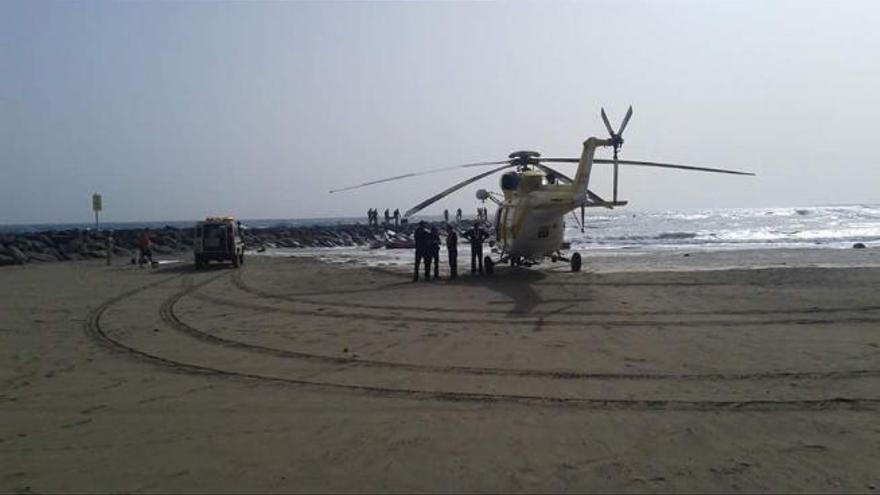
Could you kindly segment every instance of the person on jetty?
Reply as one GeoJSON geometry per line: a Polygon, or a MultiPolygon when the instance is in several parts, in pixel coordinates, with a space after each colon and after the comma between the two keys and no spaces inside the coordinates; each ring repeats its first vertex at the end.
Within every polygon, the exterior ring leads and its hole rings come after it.
{"type": "Polygon", "coordinates": [[[394,223],[395,223],[395,227],[399,227],[399,223],[400,217],[399,209],[396,208],[393,213],[394,223]]]}
{"type": "Polygon", "coordinates": [[[473,226],[463,236],[469,240],[471,249],[471,273],[476,273],[479,268],[479,273],[483,275],[484,271],[482,252],[483,244],[487,234],[481,227],[479,222],[474,222],[473,226]]]}
{"type": "Polygon", "coordinates": [[[447,224],[447,231],[446,242],[449,264],[450,274],[450,278],[453,279],[457,278],[457,257],[458,237],[456,232],[452,225],[447,224]]]}
{"type": "Polygon", "coordinates": [[[430,233],[430,240],[431,260],[433,263],[434,280],[439,279],[439,256],[441,241],[439,232],[436,226],[432,226],[430,233]]]}
{"type": "Polygon", "coordinates": [[[138,235],[138,240],[139,255],[138,264],[142,269],[148,258],[151,266],[156,265],[152,257],[152,253],[151,249],[152,245],[150,234],[150,229],[147,228],[138,235]]]}
{"type": "Polygon", "coordinates": [[[390,217],[389,210],[387,207],[384,211],[384,223],[386,226],[388,225],[390,221],[390,217]]]}
{"type": "Polygon", "coordinates": [[[415,264],[413,280],[415,282],[419,280],[419,275],[420,263],[424,260],[425,279],[430,280],[429,236],[430,235],[426,228],[425,221],[420,221],[417,228],[414,233],[415,247],[415,264]]]}

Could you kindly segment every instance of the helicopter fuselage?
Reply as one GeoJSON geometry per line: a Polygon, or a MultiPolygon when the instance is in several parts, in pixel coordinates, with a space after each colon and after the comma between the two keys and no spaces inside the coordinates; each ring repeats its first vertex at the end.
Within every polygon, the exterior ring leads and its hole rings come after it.
{"type": "Polygon", "coordinates": [[[501,251],[515,257],[534,259],[554,254],[561,249],[564,239],[564,215],[574,208],[570,193],[565,186],[558,186],[560,190],[554,191],[557,187],[553,185],[544,185],[541,190],[533,191],[524,195],[512,194],[500,204],[495,217],[495,232],[498,245],[501,251]]]}

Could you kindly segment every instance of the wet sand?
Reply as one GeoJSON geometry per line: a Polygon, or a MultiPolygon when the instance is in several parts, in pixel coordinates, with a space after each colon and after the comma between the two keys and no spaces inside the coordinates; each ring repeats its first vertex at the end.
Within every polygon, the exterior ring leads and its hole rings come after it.
{"type": "Polygon", "coordinates": [[[0,269],[0,387],[0,490],[5,492],[78,491],[122,492],[461,491],[786,491],[875,492],[880,489],[880,272],[877,249],[836,251],[672,254],[640,259],[636,269],[620,270],[621,262],[592,258],[583,273],[573,274],[558,265],[533,270],[500,268],[495,276],[413,284],[406,270],[329,264],[302,258],[250,258],[241,271],[223,267],[196,273],[189,264],[171,264],[154,271],[89,262],[40,264],[0,269]],[[764,268],[733,268],[745,258],[764,268]]]}

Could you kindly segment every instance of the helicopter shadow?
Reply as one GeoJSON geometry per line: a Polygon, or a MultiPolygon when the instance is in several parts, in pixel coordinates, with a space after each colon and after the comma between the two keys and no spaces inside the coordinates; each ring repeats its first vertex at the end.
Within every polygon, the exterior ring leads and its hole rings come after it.
{"type": "Polygon", "coordinates": [[[482,278],[485,287],[501,295],[514,304],[511,310],[507,313],[506,317],[520,317],[526,315],[533,315],[537,307],[543,303],[541,295],[533,286],[548,276],[540,271],[516,267],[496,267],[496,271],[492,276],[482,278]]]}

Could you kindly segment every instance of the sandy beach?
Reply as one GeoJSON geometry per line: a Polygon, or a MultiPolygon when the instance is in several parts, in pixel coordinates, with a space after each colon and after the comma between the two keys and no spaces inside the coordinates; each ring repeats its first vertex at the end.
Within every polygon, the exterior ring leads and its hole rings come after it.
{"type": "Polygon", "coordinates": [[[0,384],[0,492],[71,492],[520,491],[877,492],[880,488],[880,250],[817,249],[589,257],[583,273],[569,273],[562,264],[531,269],[500,267],[493,277],[463,276],[458,281],[412,282],[406,269],[283,257],[250,257],[239,271],[222,266],[196,272],[189,261],[165,264],[154,270],[90,261],[13,266],[0,269],[0,384]]]}

